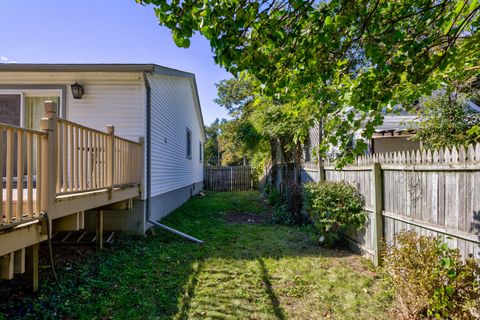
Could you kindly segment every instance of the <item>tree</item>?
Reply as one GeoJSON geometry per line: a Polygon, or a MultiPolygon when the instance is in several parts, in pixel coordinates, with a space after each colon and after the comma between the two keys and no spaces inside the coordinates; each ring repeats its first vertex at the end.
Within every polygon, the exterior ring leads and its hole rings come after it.
{"type": "Polygon", "coordinates": [[[262,83],[265,95],[273,97],[281,103],[298,103],[305,100],[314,101],[316,105],[314,115],[318,120],[323,119],[325,137],[322,150],[328,143],[342,147],[344,159],[351,159],[353,154],[363,151],[361,143],[353,150],[346,148],[352,131],[361,130],[364,138],[371,138],[375,126],[383,122],[382,110],[386,107],[401,105],[407,106],[423,95],[427,95],[441,86],[445,75],[456,74],[461,77],[476,71],[464,71],[478,61],[480,56],[479,17],[478,13],[480,6],[477,0],[398,0],[394,1],[370,0],[351,1],[347,0],[316,1],[288,0],[207,0],[203,1],[191,0],[136,0],[143,4],[154,4],[156,14],[161,24],[171,29],[173,38],[178,46],[187,47],[194,32],[199,32],[210,41],[216,63],[226,68],[235,75],[246,70],[262,83]]]}
{"type": "Polygon", "coordinates": [[[217,118],[210,126],[206,126],[205,130],[206,134],[206,139],[204,147],[204,152],[205,162],[210,165],[220,165],[220,159],[219,138],[221,131],[222,124],[226,123],[225,119],[220,120],[217,118]]]}
{"type": "Polygon", "coordinates": [[[419,122],[419,127],[414,139],[421,141],[424,147],[432,150],[447,147],[463,145],[465,146],[471,143],[475,143],[478,137],[473,130],[480,125],[480,115],[470,110],[466,102],[467,98],[467,94],[456,92],[440,91],[435,93],[430,97],[421,100],[418,110],[419,122]]]}
{"type": "Polygon", "coordinates": [[[235,117],[239,117],[249,112],[249,108],[254,100],[257,93],[256,88],[257,83],[246,73],[242,73],[239,77],[231,78],[233,79],[223,80],[216,84],[217,90],[217,97],[214,101],[221,106],[227,109],[230,115],[235,117]]]}
{"type": "MultiPolygon", "coordinates": [[[[250,117],[253,110],[252,105],[258,94],[257,89],[257,83],[247,73],[243,73],[238,77],[226,80],[223,80],[216,84],[218,97],[215,100],[216,103],[225,108],[233,119],[223,126],[223,133],[221,137],[221,143],[224,153],[222,164],[226,165],[243,165],[245,161],[250,162],[254,159],[263,141],[263,137],[256,131],[250,117]]],[[[253,165],[259,164],[258,162],[253,165]]]]}

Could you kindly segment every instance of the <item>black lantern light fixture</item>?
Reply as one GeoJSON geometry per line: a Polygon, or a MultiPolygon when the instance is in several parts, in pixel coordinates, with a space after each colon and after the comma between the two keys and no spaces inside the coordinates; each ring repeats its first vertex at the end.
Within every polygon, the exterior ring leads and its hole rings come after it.
{"type": "Polygon", "coordinates": [[[84,93],[84,89],[82,85],[78,84],[78,82],[75,82],[77,83],[71,85],[72,94],[75,100],[76,99],[81,99],[84,93]]]}

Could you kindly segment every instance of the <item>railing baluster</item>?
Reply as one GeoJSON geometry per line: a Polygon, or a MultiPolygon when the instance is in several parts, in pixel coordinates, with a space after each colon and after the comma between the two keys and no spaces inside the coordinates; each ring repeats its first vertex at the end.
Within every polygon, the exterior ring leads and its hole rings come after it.
{"type": "Polygon", "coordinates": [[[124,184],[126,179],[125,180],[126,170],[126,163],[125,158],[126,154],[125,147],[125,143],[126,142],[122,141],[122,167],[121,165],[122,173],[122,179],[121,183],[124,184]]]}
{"type": "Polygon", "coordinates": [[[67,167],[68,163],[67,162],[67,143],[68,139],[67,130],[67,124],[63,123],[65,124],[62,124],[63,134],[62,138],[63,138],[62,158],[62,165],[63,171],[62,178],[63,192],[68,192],[68,182],[67,167]]]}
{"type": "Polygon", "coordinates": [[[96,138],[96,170],[97,176],[96,174],[97,180],[97,188],[100,188],[101,186],[101,170],[100,172],[101,156],[100,158],[101,153],[100,138],[98,133],[95,134],[96,138]]]}
{"type": "Polygon", "coordinates": [[[13,145],[13,129],[9,128],[7,130],[7,143],[6,166],[6,206],[5,221],[7,225],[11,222],[11,218],[13,206],[13,198],[12,200],[13,194],[13,164],[14,158],[13,160],[14,153],[13,155],[14,150],[13,145]]]}
{"type": "Polygon", "coordinates": [[[76,125],[74,128],[74,140],[75,144],[74,149],[74,165],[75,169],[74,174],[75,180],[74,178],[75,184],[75,189],[76,191],[80,190],[79,175],[79,129],[76,125]]]}
{"type": "Polygon", "coordinates": [[[68,153],[69,169],[70,167],[68,174],[69,187],[69,191],[75,191],[74,185],[75,187],[74,174],[74,153],[73,155],[74,149],[74,136],[73,138],[74,128],[71,124],[67,127],[69,127],[69,146],[68,153]]]}
{"type": "Polygon", "coordinates": [[[108,138],[106,135],[103,137],[104,141],[104,187],[108,187],[107,182],[108,169],[107,158],[107,148],[108,138]]]}
{"type": "Polygon", "coordinates": [[[106,147],[106,187],[108,188],[109,196],[111,199],[113,189],[114,181],[115,160],[115,156],[114,152],[115,148],[114,126],[112,125],[107,126],[106,147]]]}
{"type": "Polygon", "coordinates": [[[88,187],[89,189],[93,189],[92,172],[92,156],[93,158],[92,151],[92,133],[91,131],[87,131],[87,147],[88,155],[87,153],[88,165],[88,187]]]}
{"type": "Polygon", "coordinates": [[[33,136],[30,132],[26,134],[27,142],[27,197],[27,212],[28,218],[31,218],[33,213],[33,136]]]}
{"type": "MultiPolygon", "coordinates": [[[[36,190],[35,194],[36,210],[36,214],[39,215],[41,211],[41,202],[40,200],[42,191],[40,187],[42,182],[42,174],[41,170],[42,166],[41,163],[42,153],[43,151],[41,147],[41,136],[39,135],[38,134],[36,144],[37,148],[36,167],[36,175],[35,190],[36,190]]],[[[57,165],[59,169],[60,162],[59,160],[57,164],[57,165]]]]}
{"type": "Polygon", "coordinates": [[[84,156],[84,147],[83,132],[83,128],[79,128],[79,133],[78,131],[79,137],[79,164],[78,162],[79,170],[79,187],[82,192],[85,188],[84,179],[84,167],[83,169],[84,164],[83,160],[84,156]]]}
{"type": "Polygon", "coordinates": [[[0,214],[1,222],[4,223],[4,219],[3,218],[4,214],[4,210],[3,205],[4,207],[3,198],[3,151],[3,140],[4,132],[3,128],[0,128],[0,154],[0,162],[1,178],[2,178],[0,182],[2,186],[2,189],[0,193],[0,214]]]}
{"type": "Polygon", "coordinates": [[[119,177],[118,170],[118,163],[120,159],[118,156],[118,140],[114,137],[113,136],[114,153],[114,157],[115,161],[113,164],[114,171],[113,178],[113,185],[119,184],[118,183],[118,175],[119,177]]]}
{"type": "MultiPolygon", "coordinates": [[[[57,122],[56,126],[57,132],[57,142],[58,150],[57,148],[56,167],[57,172],[56,183],[56,192],[60,194],[62,186],[61,183],[61,137],[62,137],[61,133],[62,123],[58,122],[57,122]]],[[[37,167],[37,176],[40,169],[40,165],[38,162],[37,167]]],[[[38,146],[37,148],[37,152],[40,152],[40,148],[38,146]]]]}
{"type": "Polygon", "coordinates": [[[20,221],[22,219],[23,211],[23,179],[24,175],[23,160],[23,132],[20,128],[17,132],[17,202],[16,221],[20,221]]]}
{"type": "Polygon", "coordinates": [[[97,159],[96,140],[96,133],[94,132],[92,132],[92,160],[93,168],[92,166],[93,178],[93,188],[95,189],[98,187],[97,182],[97,159]]]}

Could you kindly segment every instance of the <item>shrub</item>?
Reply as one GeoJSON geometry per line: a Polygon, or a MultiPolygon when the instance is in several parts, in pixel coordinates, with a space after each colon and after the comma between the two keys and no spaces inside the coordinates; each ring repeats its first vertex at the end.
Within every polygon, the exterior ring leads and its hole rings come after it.
{"type": "Polygon", "coordinates": [[[366,219],[366,215],[363,209],[365,202],[362,196],[354,186],[341,182],[322,182],[320,183],[307,183],[304,187],[304,209],[320,234],[320,241],[328,246],[333,245],[339,238],[340,232],[351,225],[358,230],[364,226],[366,219]]]}
{"type": "Polygon", "coordinates": [[[468,258],[464,261],[461,260],[458,249],[451,249],[438,238],[423,236],[417,236],[414,231],[398,233],[395,238],[396,245],[392,244],[387,247],[384,264],[384,268],[389,279],[397,294],[398,300],[398,310],[406,319],[419,318],[456,319],[480,319],[480,264],[472,258],[468,258]]]}
{"type": "Polygon", "coordinates": [[[268,185],[264,188],[263,195],[269,205],[275,207],[281,206],[282,202],[280,193],[277,191],[275,187],[268,185]]]}
{"type": "Polygon", "coordinates": [[[281,205],[274,208],[272,216],[272,223],[277,224],[289,225],[293,225],[294,224],[294,220],[291,213],[287,209],[286,205],[281,205]]]}
{"type": "Polygon", "coordinates": [[[268,185],[263,189],[263,196],[269,205],[273,207],[272,222],[276,224],[283,224],[287,225],[302,224],[305,222],[305,218],[300,215],[296,215],[295,212],[301,212],[301,207],[302,203],[301,196],[301,191],[299,187],[289,183],[284,185],[284,191],[282,195],[274,186],[268,185]]]}

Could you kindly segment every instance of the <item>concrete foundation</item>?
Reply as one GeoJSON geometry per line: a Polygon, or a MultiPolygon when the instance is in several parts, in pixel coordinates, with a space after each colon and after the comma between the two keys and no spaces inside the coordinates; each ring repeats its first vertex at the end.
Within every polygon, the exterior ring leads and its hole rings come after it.
{"type": "MultiPolygon", "coordinates": [[[[136,234],[144,234],[147,229],[153,225],[146,223],[146,202],[138,199],[133,199],[133,206],[131,210],[104,210],[104,231],[121,231],[136,234]]],[[[191,185],[181,188],[153,197],[150,202],[151,214],[151,220],[158,221],[186,202],[192,196],[203,190],[203,180],[191,185]]],[[[85,230],[94,232],[96,224],[95,214],[95,210],[85,211],[85,230]]]]}
{"type": "MultiPolygon", "coordinates": [[[[203,190],[203,181],[191,185],[168,192],[154,197],[153,196],[150,203],[151,209],[151,220],[158,221],[180,206],[188,200],[192,196],[203,190]]],[[[150,224],[147,228],[152,226],[150,224]]]]}

